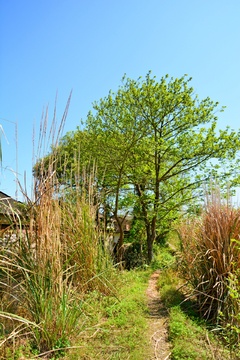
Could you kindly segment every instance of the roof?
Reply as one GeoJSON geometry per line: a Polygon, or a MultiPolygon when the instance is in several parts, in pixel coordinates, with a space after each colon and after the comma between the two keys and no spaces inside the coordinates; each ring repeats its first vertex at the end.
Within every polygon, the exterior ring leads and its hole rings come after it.
{"type": "Polygon", "coordinates": [[[11,213],[12,210],[19,212],[19,204],[22,204],[22,202],[13,199],[13,198],[6,194],[1,191],[0,192],[0,213],[2,214],[6,214],[11,213]]]}

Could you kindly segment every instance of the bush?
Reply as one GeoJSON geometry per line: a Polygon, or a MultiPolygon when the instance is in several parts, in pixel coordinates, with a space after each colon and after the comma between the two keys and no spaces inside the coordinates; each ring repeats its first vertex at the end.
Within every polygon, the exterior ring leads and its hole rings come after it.
{"type": "Polygon", "coordinates": [[[136,267],[139,267],[143,265],[147,262],[146,253],[142,251],[142,247],[140,242],[135,241],[133,242],[124,244],[123,247],[124,248],[123,253],[124,267],[128,270],[132,269],[136,267]]]}

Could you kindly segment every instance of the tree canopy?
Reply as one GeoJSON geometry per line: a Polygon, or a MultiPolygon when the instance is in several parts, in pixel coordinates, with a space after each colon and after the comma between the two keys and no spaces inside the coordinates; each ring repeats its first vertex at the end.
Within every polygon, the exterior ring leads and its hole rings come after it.
{"type": "MultiPolygon", "coordinates": [[[[219,167],[234,159],[240,145],[239,138],[240,134],[227,128],[221,131],[216,131],[217,121],[216,112],[218,105],[208,98],[200,101],[194,91],[189,85],[191,78],[186,75],[178,79],[163,77],[158,81],[149,72],[144,79],[134,80],[124,77],[121,85],[116,93],[109,92],[108,96],[93,104],[93,111],[87,115],[85,131],[78,128],[75,132],[69,133],[64,137],[58,150],[61,156],[62,161],[68,159],[64,172],[73,165],[73,153],[80,150],[82,164],[86,164],[94,160],[97,162],[99,179],[101,179],[101,186],[105,188],[111,202],[110,207],[121,229],[121,220],[119,216],[125,210],[131,212],[134,207],[138,209],[138,216],[145,223],[149,262],[153,258],[153,244],[165,221],[171,221],[183,205],[187,204],[194,196],[194,192],[203,181],[208,181],[213,174],[217,175],[219,167]],[[215,161],[210,165],[210,159],[215,161]]],[[[120,248],[123,242],[123,229],[120,238],[120,248]]],[[[59,163],[58,170],[60,176],[63,169],[59,163]]]]}

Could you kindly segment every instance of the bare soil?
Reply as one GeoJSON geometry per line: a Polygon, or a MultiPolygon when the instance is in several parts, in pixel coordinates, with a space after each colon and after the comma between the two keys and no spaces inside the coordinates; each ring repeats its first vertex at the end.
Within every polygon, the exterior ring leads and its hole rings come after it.
{"type": "Polygon", "coordinates": [[[146,293],[148,299],[149,315],[149,340],[151,344],[151,354],[149,359],[161,360],[165,360],[170,359],[171,352],[170,351],[170,345],[168,341],[168,313],[161,300],[160,294],[157,290],[157,281],[161,271],[157,269],[151,276],[149,280],[149,284],[146,293]]]}

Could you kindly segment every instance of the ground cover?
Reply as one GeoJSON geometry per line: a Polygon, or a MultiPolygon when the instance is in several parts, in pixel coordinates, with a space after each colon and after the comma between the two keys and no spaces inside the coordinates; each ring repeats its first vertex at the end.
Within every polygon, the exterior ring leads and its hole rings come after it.
{"type": "Polygon", "coordinates": [[[103,296],[97,292],[91,292],[84,302],[83,309],[87,317],[88,328],[80,334],[76,342],[82,349],[74,349],[64,358],[69,359],[103,359],[136,359],[143,360],[147,359],[151,349],[150,348],[149,340],[146,336],[149,326],[147,300],[145,293],[150,272],[149,270],[123,271],[119,273],[117,298],[114,296],[103,296]]]}

